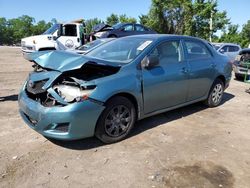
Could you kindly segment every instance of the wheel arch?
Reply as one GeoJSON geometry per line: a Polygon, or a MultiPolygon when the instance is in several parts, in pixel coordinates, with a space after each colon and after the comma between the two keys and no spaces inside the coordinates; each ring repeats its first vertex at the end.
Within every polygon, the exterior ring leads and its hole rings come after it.
{"type": "Polygon", "coordinates": [[[219,77],[218,75],[214,81],[217,79],[220,79],[223,83],[225,87],[226,84],[226,80],[225,76],[221,75],[219,75],[219,77]]]}
{"type": "Polygon", "coordinates": [[[108,101],[112,100],[112,98],[119,96],[125,97],[126,98],[131,101],[135,108],[136,112],[136,121],[139,117],[139,115],[140,109],[139,104],[136,98],[133,94],[126,92],[122,92],[115,94],[111,96],[111,97],[106,100],[106,102],[104,102],[104,107],[108,102],[108,101]]]}

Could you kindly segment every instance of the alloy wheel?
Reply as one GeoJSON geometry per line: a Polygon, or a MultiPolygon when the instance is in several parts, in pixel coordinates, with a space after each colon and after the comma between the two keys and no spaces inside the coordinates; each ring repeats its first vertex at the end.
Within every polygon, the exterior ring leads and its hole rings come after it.
{"type": "Polygon", "coordinates": [[[126,106],[122,105],[118,105],[118,106],[113,107],[108,114],[105,119],[105,130],[108,135],[112,137],[118,137],[125,133],[128,129],[130,125],[132,120],[130,111],[126,106]]]}
{"type": "Polygon", "coordinates": [[[217,104],[221,101],[223,93],[223,86],[222,85],[218,83],[219,84],[216,84],[213,90],[212,95],[212,99],[215,104],[217,104]]]}

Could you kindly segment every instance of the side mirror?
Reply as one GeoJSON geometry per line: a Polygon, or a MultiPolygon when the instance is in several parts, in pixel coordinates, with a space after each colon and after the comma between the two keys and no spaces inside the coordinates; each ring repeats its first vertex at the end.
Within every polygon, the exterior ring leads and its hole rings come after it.
{"type": "Polygon", "coordinates": [[[225,53],[225,50],[224,49],[220,49],[219,52],[223,54],[225,53]]]}
{"type": "Polygon", "coordinates": [[[141,65],[143,68],[150,69],[158,65],[159,65],[159,57],[156,55],[149,55],[151,56],[147,56],[142,60],[141,65]]]}
{"type": "Polygon", "coordinates": [[[59,38],[62,34],[62,24],[60,24],[58,28],[57,37],[59,38]]]}

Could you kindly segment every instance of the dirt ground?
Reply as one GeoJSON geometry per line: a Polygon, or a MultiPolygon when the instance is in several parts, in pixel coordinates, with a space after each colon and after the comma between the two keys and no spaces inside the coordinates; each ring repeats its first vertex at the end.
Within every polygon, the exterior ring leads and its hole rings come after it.
{"type": "Polygon", "coordinates": [[[216,108],[210,109],[200,103],[145,119],[137,123],[131,136],[122,142],[110,145],[104,145],[95,138],[91,138],[72,142],[57,142],[48,140],[28,127],[19,116],[17,100],[19,91],[31,68],[31,63],[23,59],[20,49],[4,47],[0,47],[0,180],[0,187],[107,187],[111,188],[128,187],[134,188],[139,187],[158,187],[213,188],[218,187],[233,188],[250,188],[250,94],[245,92],[250,86],[240,81],[232,80],[230,86],[224,95],[223,104],[216,108]]]}

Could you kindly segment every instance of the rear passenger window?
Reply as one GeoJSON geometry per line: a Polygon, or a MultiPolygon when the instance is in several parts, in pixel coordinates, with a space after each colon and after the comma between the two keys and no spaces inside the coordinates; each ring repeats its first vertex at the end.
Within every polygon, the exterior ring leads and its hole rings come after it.
{"type": "Polygon", "coordinates": [[[141,32],[145,31],[144,27],[143,27],[139,25],[135,25],[135,30],[141,32]]]}
{"type": "Polygon", "coordinates": [[[212,57],[211,53],[203,43],[194,41],[185,41],[185,45],[187,50],[188,59],[193,59],[191,60],[197,59],[201,59],[208,58],[212,57]]]}
{"type": "Polygon", "coordinates": [[[182,59],[182,55],[181,51],[180,42],[178,41],[168,41],[170,42],[165,42],[156,47],[153,51],[152,54],[158,56],[159,58],[160,64],[173,63],[177,63],[181,61],[182,59]]]}
{"type": "Polygon", "coordinates": [[[229,46],[229,50],[227,51],[231,52],[235,52],[239,51],[239,47],[237,46],[229,46]]]}

